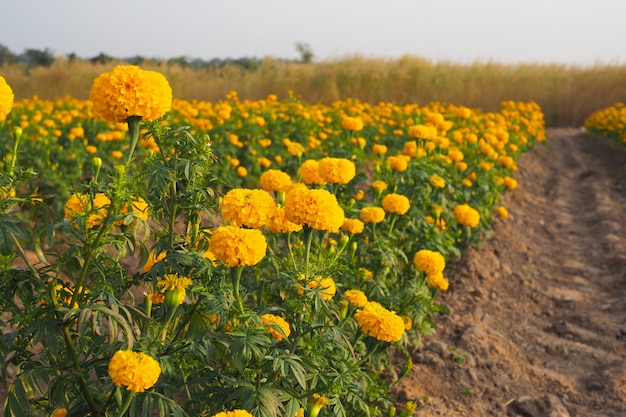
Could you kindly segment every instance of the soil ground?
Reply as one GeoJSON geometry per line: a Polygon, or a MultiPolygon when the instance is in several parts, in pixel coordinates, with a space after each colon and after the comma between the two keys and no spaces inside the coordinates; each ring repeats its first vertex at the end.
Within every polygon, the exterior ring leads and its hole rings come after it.
{"type": "MultiPolygon", "coordinates": [[[[439,295],[439,302],[450,310],[450,314],[436,317],[436,334],[425,338],[423,347],[414,355],[414,367],[393,392],[400,408],[409,400],[419,404],[415,416],[479,417],[498,416],[521,417],[626,417],[626,148],[575,129],[553,129],[548,131],[548,142],[540,145],[517,161],[519,188],[505,195],[504,202],[510,213],[509,219],[496,219],[493,230],[479,247],[468,250],[460,261],[448,265],[449,290],[439,295]]],[[[0,400],[4,399],[6,387],[0,383],[0,400]]]]}
{"type": "Polygon", "coordinates": [[[450,314],[437,317],[437,334],[425,338],[423,347],[414,355],[414,367],[398,386],[394,394],[401,403],[411,400],[418,404],[416,417],[447,416],[574,417],[624,417],[626,411],[626,148],[575,129],[553,129],[548,131],[548,141],[519,159],[518,189],[505,195],[504,202],[510,213],[510,218],[495,220],[493,230],[479,247],[468,250],[461,260],[449,266],[450,290],[440,295],[439,302],[450,310],[450,314]]]}

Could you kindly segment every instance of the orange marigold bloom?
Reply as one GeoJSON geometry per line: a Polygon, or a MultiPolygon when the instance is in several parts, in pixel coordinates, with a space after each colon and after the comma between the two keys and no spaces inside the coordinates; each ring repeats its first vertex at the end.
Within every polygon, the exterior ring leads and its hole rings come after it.
{"type": "Polygon", "coordinates": [[[463,205],[458,205],[453,209],[453,214],[456,220],[459,224],[473,228],[479,224],[480,218],[479,212],[467,204],[461,204],[463,205]]]}
{"type": "Polygon", "coordinates": [[[276,204],[272,197],[267,191],[255,189],[249,189],[237,188],[228,191],[222,200],[221,205],[222,217],[227,221],[235,225],[243,225],[252,228],[261,228],[265,226],[269,223],[271,218],[275,216],[276,210],[276,204]]]}
{"type": "Polygon", "coordinates": [[[364,224],[361,220],[357,219],[346,218],[343,223],[341,227],[341,230],[348,233],[358,234],[363,232],[364,228],[364,224]]]}
{"type": "Polygon", "coordinates": [[[441,176],[437,175],[433,175],[429,178],[429,182],[433,187],[438,188],[444,188],[446,184],[445,185],[445,181],[441,176]]]}
{"type": "Polygon", "coordinates": [[[385,211],[390,213],[394,213],[399,215],[403,215],[407,213],[410,207],[409,199],[405,196],[400,194],[393,193],[385,196],[382,201],[382,206],[385,211]]]}
{"type": "Polygon", "coordinates": [[[362,208],[360,212],[360,216],[361,220],[367,223],[379,223],[383,221],[385,216],[385,212],[383,208],[371,206],[362,208]]]}
{"type": "Polygon", "coordinates": [[[160,364],[152,357],[142,352],[135,352],[128,350],[119,350],[113,356],[108,366],[108,372],[117,387],[125,386],[130,392],[143,392],[153,386],[157,381],[161,372],[160,364]]]}
{"type": "Polygon", "coordinates": [[[403,172],[407,170],[408,166],[408,161],[410,158],[410,156],[408,160],[405,155],[398,155],[394,156],[392,155],[388,157],[387,156],[386,160],[392,170],[399,172],[403,172]]]}
{"type": "MultiPolygon", "coordinates": [[[[318,293],[323,300],[328,301],[332,299],[336,293],[336,286],[335,282],[332,278],[328,277],[316,277],[316,278],[308,282],[307,287],[310,289],[319,289],[318,293]]],[[[303,288],[298,288],[298,294],[303,295],[304,293],[303,288]]]]}
{"type": "Polygon", "coordinates": [[[314,160],[307,160],[303,162],[299,169],[299,173],[304,183],[308,184],[323,185],[327,183],[319,174],[319,165],[318,161],[314,160]]]}
{"type": "Polygon", "coordinates": [[[380,192],[381,192],[387,189],[388,186],[387,185],[384,181],[376,180],[372,182],[371,187],[380,192]]]}
{"type": "Polygon", "coordinates": [[[443,273],[438,273],[436,274],[432,274],[427,276],[428,284],[432,287],[445,291],[447,290],[449,286],[449,282],[444,278],[443,273]]]}
{"type": "Polygon", "coordinates": [[[332,232],[337,232],[344,221],[344,211],[339,205],[334,195],[327,191],[322,189],[317,189],[311,190],[304,188],[297,187],[290,190],[286,195],[284,203],[285,213],[288,220],[297,224],[304,224],[316,230],[324,230],[332,232]]]}
{"type": "Polygon", "coordinates": [[[326,158],[323,158],[318,161],[318,174],[325,182],[335,184],[347,184],[356,176],[356,167],[353,161],[343,158],[326,158]]]}
{"type": "Polygon", "coordinates": [[[352,289],[344,291],[344,298],[357,307],[364,307],[368,301],[367,297],[363,291],[356,289],[352,289]]]}
{"type": "Polygon", "coordinates": [[[90,228],[101,225],[103,219],[107,217],[108,213],[108,207],[111,203],[111,201],[104,193],[97,193],[92,199],[88,194],[74,193],[66,203],[64,209],[65,219],[72,221],[78,216],[88,216],[86,223],[86,227],[90,228]]]}
{"type": "Polygon", "coordinates": [[[372,152],[375,154],[380,155],[384,155],[387,151],[388,150],[387,146],[380,144],[374,144],[372,147],[372,152]]]}
{"type": "Polygon", "coordinates": [[[392,311],[388,310],[378,303],[372,301],[368,301],[363,308],[356,311],[354,317],[364,333],[381,341],[392,342],[400,341],[404,332],[405,324],[402,318],[392,311]]]}
{"type": "Polygon", "coordinates": [[[422,249],[415,254],[413,262],[417,269],[423,272],[428,275],[434,275],[440,273],[442,273],[445,268],[445,258],[439,252],[430,250],[422,249]]]}
{"type": "Polygon", "coordinates": [[[4,77],[0,76],[0,121],[4,120],[7,116],[11,110],[13,105],[14,99],[14,94],[11,88],[7,83],[4,77]]]}
{"type": "Polygon", "coordinates": [[[342,128],[349,131],[359,131],[363,129],[364,125],[363,121],[360,118],[356,117],[344,117],[342,120],[342,128]]]}
{"type": "Polygon", "coordinates": [[[414,125],[409,127],[408,131],[408,135],[413,138],[422,139],[434,139],[437,135],[437,131],[436,127],[429,125],[414,125]]]}
{"type": "Polygon", "coordinates": [[[509,214],[508,210],[503,206],[499,206],[498,208],[497,206],[496,212],[498,216],[504,219],[508,218],[509,214]]]}
{"type": "Polygon", "coordinates": [[[272,169],[262,173],[260,177],[260,183],[262,189],[268,192],[286,192],[290,188],[292,183],[291,178],[288,174],[280,170],[276,169],[272,169]]]}
{"type": "Polygon", "coordinates": [[[291,332],[290,328],[289,323],[282,318],[282,317],[267,313],[261,316],[260,318],[263,324],[267,327],[271,334],[273,338],[278,341],[282,341],[284,337],[289,337],[291,332]],[[281,328],[282,332],[276,329],[276,327],[281,328]]]}
{"type": "Polygon", "coordinates": [[[285,214],[284,207],[277,207],[275,215],[271,218],[267,226],[267,227],[271,232],[276,233],[298,232],[304,227],[300,224],[294,223],[288,220],[285,214]]]}
{"type": "Polygon", "coordinates": [[[170,110],[172,101],[172,90],[166,78],[158,72],[142,70],[139,66],[125,65],[115,67],[112,72],[103,73],[95,79],[90,93],[90,97],[95,113],[108,121],[120,122],[125,121],[132,116],[138,116],[145,120],[153,120],[162,116],[170,110]]]}
{"type": "Polygon", "coordinates": [[[267,241],[259,229],[246,229],[231,225],[227,226],[222,226],[216,229],[211,236],[209,242],[211,252],[215,255],[215,257],[226,264],[230,267],[241,266],[253,266],[260,262],[265,256],[267,248],[267,241]]]}

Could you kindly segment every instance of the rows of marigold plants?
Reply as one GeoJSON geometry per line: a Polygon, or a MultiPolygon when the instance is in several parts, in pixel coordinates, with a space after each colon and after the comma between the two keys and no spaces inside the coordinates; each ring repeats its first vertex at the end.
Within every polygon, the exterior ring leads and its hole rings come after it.
{"type": "Polygon", "coordinates": [[[617,102],[611,106],[593,113],[585,121],[585,127],[588,131],[607,137],[612,140],[626,145],[626,105],[622,102],[617,102]]]}
{"type": "Polygon", "coordinates": [[[416,403],[394,404],[390,391],[411,368],[411,353],[419,347],[421,337],[432,332],[434,317],[446,310],[436,302],[437,293],[448,288],[445,265],[469,245],[477,244],[495,215],[506,218],[509,212],[499,204],[505,190],[516,188],[516,158],[545,137],[543,115],[535,103],[505,102],[497,114],[439,102],[426,105],[370,104],[347,99],[328,106],[304,103],[293,95],[280,100],[273,95],[258,101],[240,100],[234,92],[218,103],[176,101],[165,76],[133,66],[120,66],[94,79],[89,101],[31,99],[13,103],[13,91],[0,76],[0,145],[6,155],[0,167],[0,266],[1,315],[0,358],[5,379],[9,365],[16,371],[5,404],[5,415],[104,416],[323,416],[411,416],[416,403]]]}

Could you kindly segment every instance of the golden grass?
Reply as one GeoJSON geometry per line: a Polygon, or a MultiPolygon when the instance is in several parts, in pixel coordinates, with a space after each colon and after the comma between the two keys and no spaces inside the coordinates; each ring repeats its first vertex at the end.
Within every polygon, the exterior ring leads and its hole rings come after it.
{"type": "MultiPolygon", "coordinates": [[[[594,112],[626,98],[626,65],[599,64],[589,67],[548,64],[502,64],[494,62],[478,62],[467,64],[448,62],[432,62],[415,56],[405,56],[398,59],[376,59],[355,55],[316,63],[304,64],[265,58],[257,69],[251,70],[232,65],[216,68],[192,69],[159,62],[145,62],[141,67],[160,71],[168,78],[176,99],[218,101],[232,90],[238,91],[240,98],[253,100],[263,98],[272,93],[284,98],[290,91],[310,103],[321,102],[326,104],[339,99],[353,98],[372,103],[384,101],[425,104],[434,101],[477,107],[487,111],[498,110],[500,102],[505,100],[536,101],[541,107],[549,125],[581,126],[585,118],[594,112]]],[[[45,99],[54,99],[68,95],[81,99],[87,99],[94,77],[120,63],[98,64],[57,60],[50,68],[35,68],[27,72],[18,66],[5,66],[0,71],[14,91],[17,100],[35,95],[45,99]]]]}

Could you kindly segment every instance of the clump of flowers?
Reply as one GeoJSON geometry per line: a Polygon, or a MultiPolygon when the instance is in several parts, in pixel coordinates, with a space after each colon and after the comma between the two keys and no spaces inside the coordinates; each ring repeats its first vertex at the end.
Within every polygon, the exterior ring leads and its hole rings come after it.
{"type": "Polygon", "coordinates": [[[318,174],[325,182],[333,184],[347,184],[356,176],[356,167],[353,161],[343,158],[331,158],[327,157],[318,161],[318,174]]]}
{"type": "Polygon", "coordinates": [[[310,159],[303,162],[299,169],[299,174],[305,184],[323,185],[327,182],[319,175],[319,164],[317,160],[310,159]]]}
{"type": "Polygon", "coordinates": [[[271,169],[262,173],[259,179],[262,189],[268,192],[287,192],[292,184],[291,177],[286,173],[280,170],[276,169],[271,169]]]}
{"type": "Polygon", "coordinates": [[[4,120],[11,110],[13,105],[14,99],[14,94],[11,88],[6,81],[4,77],[0,76],[0,121],[4,120]]]}
{"type": "Polygon", "coordinates": [[[89,194],[74,193],[66,203],[64,210],[65,219],[74,223],[76,217],[81,216],[88,216],[86,223],[87,228],[92,228],[101,225],[103,220],[108,216],[108,208],[112,202],[104,193],[98,193],[92,198],[89,194]]]}
{"type": "Polygon", "coordinates": [[[263,324],[267,327],[271,334],[273,338],[278,341],[282,341],[284,337],[288,337],[291,333],[290,327],[288,322],[281,317],[273,314],[268,313],[261,316],[260,318],[263,324]],[[278,326],[282,331],[282,333],[275,328],[274,326],[278,326]]]}
{"type": "Polygon", "coordinates": [[[119,350],[112,357],[108,365],[108,372],[116,386],[125,388],[134,393],[143,392],[156,384],[161,372],[160,364],[153,358],[145,353],[128,350],[119,350]]]}
{"type": "Polygon", "coordinates": [[[382,201],[382,206],[385,211],[389,213],[394,213],[399,215],[403,215],[407,213],[410,207],[409,199],[405,196],[400,194],[392,193],[385,196],[382,201]]]}
{"type": "Polygon", "coordinates": [[[144,70],[137,66],[131,65],[115,66],[112,72],[105,72],[95,79],[91,90],[90,97],[96,114],[108,121],[117,122],[122,122],[133,116],[138,116],[149,121],[160,117],[170,110],[172,101],[172,90],[166,78],[158,72],[144,70]]]}
{"type": "Polygon", "coordinates": [[[246,229],[231,225],[219,227],[214,231],[209,240],[210,249],[217,259],[223,262],[230,267],[243,266],[253,266],[260,262],[265,256],[267,248],[267,242],[261,231],[257,229],[246,229]]]}
{"type": "Polygon", "coordinates": [[[343,209],[339,205],[335,196],[326,190],[320,189],[292,188],[286,195],[284,205],[286,217],[290,221],[297,224],[303,224],[317,230],[323,230],[331,232],[337,232],[343,223],[345,218],[343,209]]]}
{"type": "Polygon", "coordinates": [[[457,205],[453,210],[453,214],[456,220],[459,224],[473,228],[479,224],[480,220],[480,216],[477,210],[466,204],[461,205],[457,205]]]}
{"type": "Polygon", "coordinates": [[[403,319],[394,312],[387,309],[377,302],[372,301],[368,301],[363,308],[356,311],[354,317],[361,329],[364,333],[381,341],[392,342],[400,341],[404,332],[405,325],[403,319]]]}
{"type": "Polygon", "coordinates": [[[365,207],[361,209],[360,214],[360,218],[363,222],[370,223],[379,223],[383,221],[385,216],[385,212],[383,208],[379,207],[371,206],[369,207],[365,207]]]}
{"type": "Polygon", "coordinates": [[[222,217],[234,225],[242,225],[252,228],[262,228],[269,223],[271,219],[276,214],[276,204],[272,197],[267,191],[255,189],[249,189],[238,188],[228,191],[222,200],[221,205],[222,217]]]}

